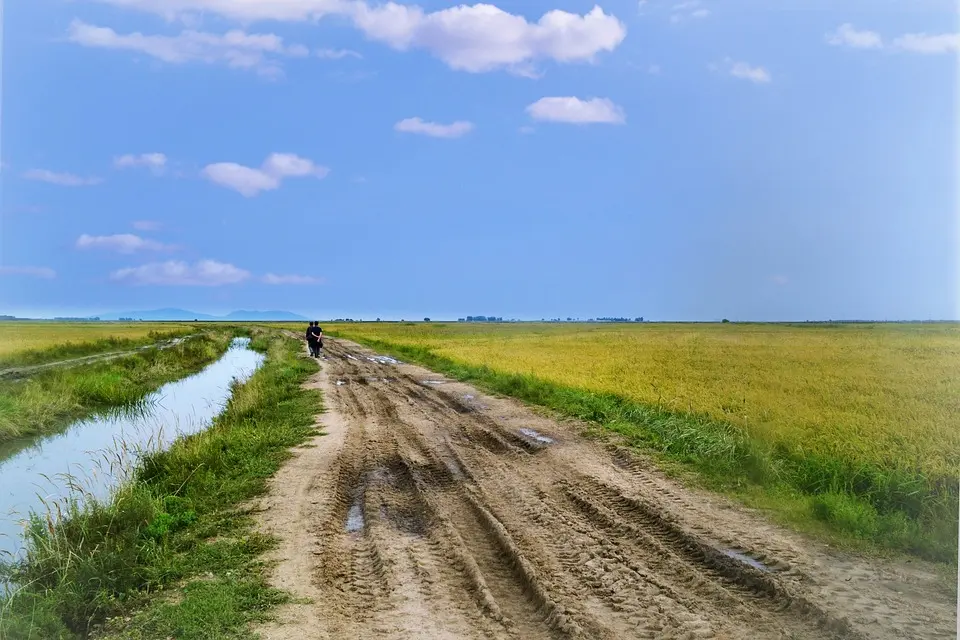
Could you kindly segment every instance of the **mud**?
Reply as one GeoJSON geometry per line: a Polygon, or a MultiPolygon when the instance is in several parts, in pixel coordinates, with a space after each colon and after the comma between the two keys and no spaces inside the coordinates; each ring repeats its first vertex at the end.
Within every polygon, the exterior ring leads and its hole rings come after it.
{"type": "Polygon", "coordinates": [[[580,437],[584,425],[546,418],[509,399],[493,398],[459,382],[424,386],[432,372],[384,358],[343,340],[328,340],[329,361],[311,384],[324,392],[327,410],[317,421],[326,434],[318,436],[281,470],[261,508],[262,528],[280,537],[271,582],[309,601],[285,606],[278,621],[255,630],[268,639],[355,638],[722,638],[727,639],[956,638],[955,597],[939,571],[923,563],[855,558],[802,538],[716,496],[684,487],[625,449],[580,437]]]}

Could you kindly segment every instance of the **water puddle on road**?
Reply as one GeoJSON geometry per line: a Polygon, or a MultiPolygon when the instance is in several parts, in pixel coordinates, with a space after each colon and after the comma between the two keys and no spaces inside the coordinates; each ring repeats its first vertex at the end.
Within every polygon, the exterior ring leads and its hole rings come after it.
{"type": "Polygon", "coordinates": [[[732,549],[725,549],[721,551],[726,556],[766,573],[773,573],[774,569],[754,558],[732,549]]]}
{"type": "Polygon", "coordinates": [[[374,356],[368,356],[366,360],[376,363],[384,365],[398,365],[403,363],[391,357],[382,355],[376,355],[374,356]]]}
{"type": "Polygon", "coordinates": [[[424,380],[420,383],[427,385],[442,385],[447,383],[447,381],[439,380],[424,380]]]}
{"type": "Polygon", "coordinates": [[[46,515],[48,506],[62,505],[71,500],[107,500],[115,488],[128,479],[142,453],[166,449],[178,438],[205,430],[224,409],[231,395],[233,381],[245,382],[264,361],[264,356],[248,348],[249,339],[236,339],[221,358],[198,373],[163,386],[132,407],[118,408],[74,423],[58,434],[46,437],[15,440],[0,445],[0,557],[21,555],[23,523],[30,512],[46,515]]]}
{"type": "Polygon", "coordinates": [[[359,533],[363,529],[365,522],[362,503],[362,496],[356,499],[351,506],[348,512],[345,527],[345,532],[353,534],[359,533]]]}
{"type": "Polygon", "coordinates": [[[527,428],[521,428],[519,430],[521,434],[538,442],[545,444],[554,444],[556,440],[547,436],[545,436],[533,429],[527,428]]]}

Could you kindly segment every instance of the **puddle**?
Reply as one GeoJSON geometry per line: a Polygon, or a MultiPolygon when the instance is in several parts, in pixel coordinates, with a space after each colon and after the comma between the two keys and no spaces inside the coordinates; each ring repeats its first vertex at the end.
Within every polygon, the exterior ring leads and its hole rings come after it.
{"type": "Polygon", "coordinates": [[[348,383],[342,380],[337,380],[336,383],[337,386],[342,386],[348,383]]]}
{"type": "Polygon", "coordinates": [[[465,400],[473,400],[474,398],[474,396],[469,394],[467,394],[463,396],[464,401],[465,400]]]}
{"type": "Polygon", "coordinates": [[[433,385],[440,385],[448,383],[446,381],[430,380],[424,380],[423,379],[422,384],[433,385]]]}
{"type": "Polygon", "coordinates": [[[519,429],[520,433],[527,437],[535,440],[541,443],[548,444],[552,444],[556,442],[554,439],[543,435],[533,429],[525,428],[519,429]]]}
{"type": "Polygon", "coordinates": [[[346,358],[357,361],[359,359],[354,356],[347,353],[346,358]]]}
{"type": "Polygon", "coordinates": [[[737,551],[730,549],[725,549],[721,551],[726,556],[748,565],[766,573],[771,573],[775,570],[765,564],[751,557],[737,551]]]}
{"type": "Polygon", "coordinates": [[[358,497],[351,506],[348,512],[345,528],[346,532],[351,533],[358,533],[363,529],[365,522],[361,499],[363,497],[358,497]]]}
{"type": "Polygon", "coordinates": [[[48,505],[61,504],[70,499],[108,499],[112,491],[128,477],[142,452],[165,449],[181,436],[197,433],[207,428],[215,417],[223,411],[230,397],[232,380],[246,381],[263,362],[264,356],[248,348],[249,338],[237,339],[220,359],[196,374],[163,386],[135,406],[105,412],[74,423],[58,434],[47,437],[15,440],[0,445],[0,558],[7,555],[18,556],[22,551],[22,522],[32,512],[46,514],[48,505]]]}
{"type": "Polygon", "coordinates": [[[391,357],[382,355],[376,355],[374,356],[368,356],[367,360],[372,362],[381,364],[386,365],[398,365],[403,363],[391,357]]]}

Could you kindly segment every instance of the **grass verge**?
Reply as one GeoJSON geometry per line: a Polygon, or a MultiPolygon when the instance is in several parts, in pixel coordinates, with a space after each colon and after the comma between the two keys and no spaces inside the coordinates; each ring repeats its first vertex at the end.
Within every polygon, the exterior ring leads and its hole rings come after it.
{"type": "MultiPolygon", "coordinates": [[[[183,328],[178,330],[151,331],[145,335],[133,337],[111,336],[90,340],[70,341],[45,347],[18,351],[0,357],[0,369],[5,368],[42,364],[81,357],[131,349],[186,336],[196,332],[193,328],[183,328]]],[[[55,325],[51,330],[51,344],[55,333],[55,325]]]]}
{"type": "Polygon", "coordinates": [[[0,443],[13,439],[49,433],[76,419],[102,409],[134,403],[162,385],[197,371],[213,361],[225,351],[232,335],[225,331],[199,335],[167,349],[150,349],[106,362],[90,364],[82,367],[44,371],[22,380],[0,381],[0,443]]]}
{"type": "Polygon", "coordinates": [[[806,531],[821,534],[841,544],[879,551],[904,553],[939,562],[956,564],[958,535],[958,482],[956,477],[929,478],[920,474],[850,462],[841,458],[813,454],[753,439],[741,428],[700,414],[680,412],[629,400],[613,394],[598,393],[556,384],[528,375],[501,373],[487,366],[468,365],[437,354],[426,348],[357,337],[361,343],[497,393],[510,396],[598,425],[605,431],[617,434],[628,445],[651,452],[676,471],[693,472],[700,483],[768,510],[777,518],[806,531]]]}
{"type": "Polygon", "coordinates": [[[207,431],[178,441],[168,450],[146,458],[132,481],[107,505],[75,506],[58,525],[47,518],[35,519],[27,537],[27,560],[3,570],[22,589],[0,603],[0,640],[31,638],[83,638],[92,632],[99,637],[146,638],[229,638],[246,636],[251,621],[264,619],[272,606],[284,601],[284,595],[266,585],[259,557],[273,542],[255,531],[243,504],[265,491],[267,479],[277,470],[292,448],[314,433],[314,416],[320,409],[319,393],[304,391],[300,385],[317,368],[315,363],[299,357],[301,349],[298,342],[260,333],[251,346],[268,354],[265,364],[245,384],[237,385],[225,410],[207,431]]]}

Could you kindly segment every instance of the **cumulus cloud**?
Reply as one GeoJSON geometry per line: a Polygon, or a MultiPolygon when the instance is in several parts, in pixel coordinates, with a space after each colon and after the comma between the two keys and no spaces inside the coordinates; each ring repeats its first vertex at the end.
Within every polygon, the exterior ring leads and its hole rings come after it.
{"type": "Polygon", "coordinates": [[[119,156],[114,159],[114,166],[119,169],[138,167],[145,167],[157,175],[163,173],[167,162],[167,157],[161,153],[147,153],[143,154],[135,155],[130,154],[119,156]]]}
{"type": "Polygon", "coordinates": [[[465,121],[457,121],[450,124],[443,124],[425,121],[418,117],[404,119],[398,122],[394,125],[394,129],[399,132],[418,134],[432,137],[443,138],[457,138],[462,136],[473,130],[474,126],[471,122],[465,121]]]}
{"type": "Polygon", "coordinates": [[[204,177],[214,183],[234,190],[246,197],[253,197],[264,191],[278,189],[284,178],[305,177],[325,178],[329,171],[327,167],[314,164],[311,160],[287,153],[272,153],[258,169],[230,162],[224,162],[207,165],[201,172],[204,177]]]}
{"type": "Polygon", "coordinates": [[[102,236],[94,236],[87,234],[82,234],[77,240],[75,246],[79,249],[100,249],[114,251],[125,254],[130,254],[140,251],[163,251],[174,250],[176,247],[140,237],[133,234],[118,234],[102,236]]]}
{"type": "Polygon", "coordinates": [[[82,186],[89,186],[101,183],[101,179],[94,177],[82,177],[69,173],[59,173],[44,169],[32,169],[23,173],[23,177],[30,180],[40,181],[61,186],[75,187],[82,186]]]}
{"type": "Polygon", "coordinates": [[[111,273],[110,278],[114,281],[136,285],[195,286],[219,286],[240,283],[250,278],[250,273],[231,264],[207,259],[191,264],[181,261],[173,261],[150,263],[139,266],[120,269],[111,273]]]}
{"type": "Polygon", "coordinates": [[[472,72],[519,68],[523,73],[532,74],[527,65],[540,60],[551,60],[559,62],[590,61],[601,52],[614,50],[626,36],[626,28],[616,17],[606,14],[598,5],[584,15],[558,10],[548,11],[536,22],[530,23],[522,16],[509,13],[491,4],[460,5],[430,12],[418,6],[389,2],[373,5],[361,0],[245,0],[239,3],[220,0],[100,0],[114,5],[150,11],[172,20],[209,13],[248,23],[260,20],[298,21],[315,20],[331,13],[345,17],[369,39],[380,42],[400,51],[415,49],[425,50],[455,69],[472,72]]]}
{"type": "Polygon", "coordinates": [[[233,30],[221,35],[217,34],[187,30],[176,36],[154,35],[145,35],[139,32],[120,34],[110,28],[92,25],[74,19],[68,30],[68,37],[71,42],[88,47],[135,51],[172,64],[196,62],[211,64],[224,64],[232,68],[255,71],[264,75],[276,75],[282,72],[276,58],[282,56],[303,57],[309,55],[309,50],[301,45],[285,45],[282,38],[273,34],[249,34],[239,30],[233,30]]]}
{"type": "Polygon", "coordinates": [[[859,30],[849,23],[844,23],[834,31],[827,34],[826,39],[828,43],[834,46],[843,46],[860,49],[868,49],[881,48],[883,45],[882,37],[877,32],[866,30],[859,30]]]}
{"type": "Polygon", "coordinates": [[[893,46],[900,50],[914,53],[927,54],[939,54],[955,52],[960,52],[960,33],[929,34],[925,33],[910,33],[898,37],[893,40],[893,46]]]}
{"type": "Polygon", "coordinates": [[[45,279],[51,279],[56,277],[56,273],[53,269],[44,267],[24,266],[0,266],[0,276],[24,276],[45,279]]]}
{"type": "Polygon", "coordinates": [[[277,275],[272,273],[268,273],[260,279],[263,283],[271,285],[315,285],[323,283],[322,279],[310,276],[298,275],[277,275]]]}
{"type": "Polygon", "coordinates": [[[598,123],[615,124],[622,124],[626,121],[623,109],[607,98],[593,98],[585,100],[575,97],[544,97],[526,108],[527,113],[536,120],[580,124],[598,123]]]}
{"type": "Polygon", "coordinates": [[[755,66],[747,63],[726,58],[722,64],[714,63],[708,66],[713,70],[718,71],[722,70],[736,78],[752,82],[758,84],[766,84],[772,82],[772,77],[768,70],[761,66],[755,66]]]}

